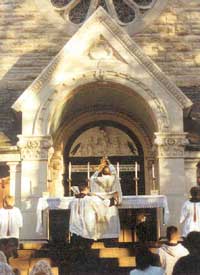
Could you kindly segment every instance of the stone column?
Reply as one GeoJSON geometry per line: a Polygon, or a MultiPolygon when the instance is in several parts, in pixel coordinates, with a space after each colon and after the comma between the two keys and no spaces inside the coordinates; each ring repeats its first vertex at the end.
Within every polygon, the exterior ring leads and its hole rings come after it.
{"type": "Polygon", "coordinates": [[[157,152],[158,164],[159,176],[160,194],[166,195],[168,199],[169,208],[170,212],[170,216],[169,225],[175,225],[179,226],[180,211],[183,203],[187,196],[186,192],[185,175],[184,161],[185,149],[185,145],[189,142],[186,138],[186,133],[166,132],[168,133],[155,133],[155,143],[157,146],[157,152]]]}
{"type": "MultiPolygon", "coordinates": [[[[49,149],[52,148],[52,141],[50,136],[24,136],[20,135],[18,145],[21,150],[21,207],[23,214],[24,220],[24,224],[21,236],[21,238],[26,239],[37,239],[38,237],[35,230],[36,228],[36,222],[37,218],[36,213],[38,198],[42,196],[43,192],[47,191],[48,163],[49,149]]],[[[39,237],[42,238],[42,236],[39,237]]]]}
{"type": "Polygon", "coordinates": [[[19,162],[8,162],[7,165],[9,166],[10,178],[10,195],[14,196],[15,198],[15,202],[17,206],[20,206],[20,193],[21,187],[20,189],[21,179],[21,166],[19,162]]]}

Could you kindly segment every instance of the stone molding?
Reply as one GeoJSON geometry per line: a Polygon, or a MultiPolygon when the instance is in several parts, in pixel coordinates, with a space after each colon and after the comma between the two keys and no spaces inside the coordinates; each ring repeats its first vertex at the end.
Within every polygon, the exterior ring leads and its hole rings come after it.
{"type": "Polygon", "coordinates": [[[48,160],[49,153],[49,149],[52,148],[52,140],[51,136],[28,136],[18,135],[19,141],[17,144],[20,149],[21,153],[21,160],[29,161],[38,160],[48,160]]]}
{"type": "MultiPolygon", "coordinates": [[[[126,50],[134,59],[137,58],[138,62],[142,65],[149,71],[152,76],[156,78],[159,83],[164,87],[166,91],[169,95],[174,97],[179,105],[183,108],[191,107],[192,103],[186,95],[172,82],[149,57],[145,55],[139,47],[131,38],[111,17],[103,8],[99,7],[96,11],[84,25],[80,29],[73,37],[70,41],[70,46],[73,47],[73,42],[77,44],[77,39],[82,36],[83,33],[87,33],[91,27],[97,24],[97,26],[101,24],[105,27],[105,30],[109,31],[110,35],[123,45],[126,50]]],[[[25,91],[17,100],[12,107],[17,111],[21,111],[23,108],[23,103],[26,102],[27,98],[29,99],[31,94],[37,94],[46,84],[51,82],[51,79],[55,73],[60,63],[67,58],[68,52],[68,42],[60,52],[56,56],[52,61],[43,71],[29,87],[25,91]]],[[[99,68],[96,64],[96,62],[93,63],[96,68],[94,73],[97,81],[104,81],[102,74],[103,74],[103,70],[104,64],[99,68]]]]}
{"type": "MultiPolygon", "coordinates": [[[[107,70],[100,70],[94,71],[89,71],[85,73],[79,74],[74,75],[72,79],[68,79],[67,84],[63,83],[63,92],[59,90],[59,97],[57,96],[58,90],[53,93],[45,100],[41,106],[40,110],[37,114],[37,118],[35,119],[34,132],[38,129],[46,129],[48,121],[52,120],[46,115],[54,113],[53,108],[57,107],[62,100],[66,100],[65,98],[66,92],[66,88],[70,90],[76,90],[75,85],[82,86],[78,83],[84,84],[84,81],[88,82],[99,82],[104,81],[118,83],[119,82],[125,83],[124,80],[128,83],[135,86],[133,89],[135,91],[140,89],[140,93],[144,99],[151,98],[151,105],[150,107],[154,112],[156,119],[157,126],[159,131],[166,131],[170,128],[170,124],[167,111],[161,100],[157,97],[156,93],[144,84],[139,80],[133,77],[127,73],[123,73],[115,71],[107,70]]],[[[132,96],[131,92],[129,96],[132,96]]]]}
{"type": "Polygon", "coordinates": [[[186,138],[187,134],[188,133],[155,133],[155,138],[154,142],[157,147],[157,157],[160,158],[184,158],[185,154],[185,147],[188,143],[188,139],[186,138]]]}

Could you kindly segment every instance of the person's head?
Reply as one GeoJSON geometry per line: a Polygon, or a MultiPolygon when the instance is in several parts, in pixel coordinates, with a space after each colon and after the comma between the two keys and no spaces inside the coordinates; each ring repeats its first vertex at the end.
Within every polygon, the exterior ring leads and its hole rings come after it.
{"type": "Polygon", "coordinates": [[[185,245],[189,251],[191,255],[192,254],[198,254],[199,256],[200,252],[200,232],[194,231],[192,232],[190,232],[187,236],[185,241],[185,245]]]}
{"type": "Polygon", "coordinates": [[[104,165],[103,164],[106,166],[109,165],[109,162],[107,157],[105,156],[101,158],[100,163],[100,164],[104,165]]]}
{"type": "Polygon", "coordinates": [[[146,215],[143,213],[139,213],[137,216],[137,223],[142,223],[146,221],[146,215]]]}
{"type": "Polygon", "coordinates": [[[30,273],[30,275],[53,275],[52,273],[50,264],[46,261],[45,260],[41,260],[37,262],[33,267],[30,273]]]}
{"type": "Polygon", "coordinates": [[[148,249],[146,246],[141,246],[143,247],[138,247],[136,250],[136,265],[137,269],[141,270],[145,270],[147,268],[151,265],[152,265],[153,260],[152,258],[152,254],[148,249]]]}
{"type": "Polygon", "coordinates": [[[110,170],[108,166],[105,166],[102,171],[102,174],[105,175],[111,175],[111,174],[110,170]]]}
{"type": "Polygon", "coordinates": [[[199,199],[200,197],[200,187],[196,186],[195,186],[191,188],[190,191],[190,192],[192,199],[199,199]]]}
{"type": "Polygon", "coordinates": [[[15,238],[8,238],[10,239],[4,238],[6,239],[1,239],[0,242],[0,250],[3,251],[3,252],[6,256],[8,258],[12,256],[16,250],[17,248],[17,243],[15,238]]]}
{"type": "Polygon", "coordinates": [[[5,196],[5,197],[3,201],[4,208],[10,208],[14,207],[15,201],[14,197],[10,195],[9,195],[5,196]]]}
{"type": "Polygon", "coordinates": [[[88,184],[81,184],[79,187],[80,194],[81,193],[88,194],[90,191],[88,184]]]}
{"type": "Polygon", "coordinates": [[[169,242],[172,241],[178,242],[180,238],[180,235],[177,227],[175,226],[170,226],[168,227],[167,228],[166,233],[167,239],[169,242]]]}

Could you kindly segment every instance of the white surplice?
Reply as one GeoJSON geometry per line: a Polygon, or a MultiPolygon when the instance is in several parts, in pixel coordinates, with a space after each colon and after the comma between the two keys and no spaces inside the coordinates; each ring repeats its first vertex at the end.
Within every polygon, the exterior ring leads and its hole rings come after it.
{"type": "Polygon", "coordinates": [[[191,231],[200,231],[200,202],[192,202],[188,200],[183,204],[181,212],[180,223],[183,223],[183,236],[187,236],[191,231]]]}
{"type": "MultiPolygon", "coordinates": [[[[90,183],[91,193],[96,193],[100,195],[105,196],[110,193],[117,192],[118,192],[119,198],[119,203],[123,202],[122,201],[122,192],[121,188],[120,181],[116,173],[116,170],[113,165],[109,164],[109,168],[111,172],[111,175],[103,175],[99,176],[99,172],[97,171],[95,172],[91,178],[90,183]]],[[[102,238],[118,238],[120,233],[120,225],[118,209],[116,206],[112,206],[107,209],[107,218],[108,224],[106,232],[102,235],[102,238]]]]}
{"type": "Polygon", "coordinates": [[[189,252],[182,244],[178,243],[176,244],[164,244],[158,249],[158,253],[160,257],[161,266],[162,266],[165,271],[165,275],[171,275],[173,271],[174,266],[179,259],[180,258],[185,256],[189,254],[189,252]]]}
{"type": "Polygon", "coordinates": [[[82,198],[78,198],[74,197],[69,206],[70,210],[70,224],[69,229],[71,233],[75,234],[84,238],[96,240],[102,238],[102,237],[107,229],[108,225],[108,221],[107,214],[110,204],[110,200],[107,199],[103,200],[96,196],[90,196],[86,195],[86,196],[82,198]]]}
{"type": "Polygon", "coordinates": [[[23,224],[23,220],[21,212],[19,208],[15,207],[11,208],[13,209],[7,209],[1,208],[0,211],[0,238],[9,238],[11,237],[19,239],[19,230],[22,226],[23,224]]]}

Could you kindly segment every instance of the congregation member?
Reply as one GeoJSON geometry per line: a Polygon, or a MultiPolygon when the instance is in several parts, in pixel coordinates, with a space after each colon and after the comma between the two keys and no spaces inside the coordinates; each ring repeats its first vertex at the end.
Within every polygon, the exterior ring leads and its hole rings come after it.
{"type": "Polygon", "coordinates": [[[188,234],[189,233],[193,231],[200,231],[200,188],[199,186],[195,186],[190,189],[191,198],[184,203],[182,207],[180,221],[180,223],[183,223],[183,235],[185,238],[188,234]]]}
{"type": "Polygon", "coordinates": [[[17,248],[15,239],[3,238],[5,239],[0,239],[0,262],[7,263],[9,263],[9,258],[12,257],[17,248]]]}
{"type": "Polygon", "coordinates": [[[14,273],[12,267],[5,263],[0,262],[0,275],[15,275],[16,274],[17,275],[17,273],[14,273]]]}
{"type": "Polygon", "coordinates": [[[178,259],[189,254],[189,252],[180,242],[179,244],[180,239],[180,235],[178,231],[178,228],[174,226],[168,226],[166,232],[167,238],[167,242],[161,246],[158,250],[158,253],[160,257],[161,265],[165,271],[165,274],[167,275],[171,275],[173,270],[173,268],[178,259]]]}
{"type": "Polygon", "coordinates": [[[143,246],[136,249],[136,268],[130,272],[130,275],[164,275],[165,273],[164,269],[158,265],[160,265],[160,263],[158,255],[154,254],[155,253],[150,252],[146,246],[143,246]]]}
{"type": "MultiPolygon", "coordinates": [[[[0,209],[0,239],[7,238],[12,238],[16,243],[16,247],[18,247],[19,241],[19,231],[23,224],[23,220],[21,212],[19,208],[15,207],[15,200],[13,196],[8,195],[4,198],[3,203],[3,208],[0,209]]],[[[17,257],[17,251],[18,250],[14,251],[15,256],[17,257]]]]}
{"type": "Polygon", "coordinates": [[[198,232],[194,231],[194,232],[189,233],[185,241],[185,244],[187,248],[189,251],[189,255],[183,257],[178,260],[175,265],[173,271],[172,275],[199,275],[200,273],[200,232],[198,232]]]}
{"type": "Polygon", "coordinates": [[[30,275],[53,275],[53,273],[52,273],[50,264],[46,261],[45,260],[41,260],[37,262],[33,267],[30,273],[30,275]]]}
{"type": "Polygon", "coordinates": [[[7,238],[5,239],[0,239],[0,267],[3,269],[0,269],[0,275],[1,275],[1,270],[4,270],[5,272],[5,274],[3,273],[4,275],[9,274],[14,275],[14,274],[19,275],[20,273],[18,269],[12,269],[12,267],[7,263],[9,263],[9,259],[13,254],[14,251],[16,251],[16,244],[15,240],[7,238]]]}

